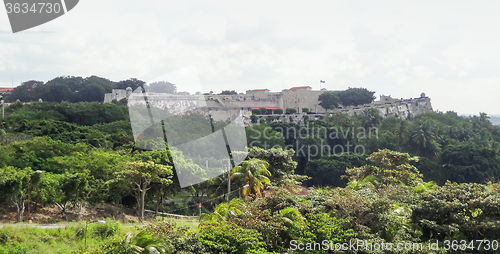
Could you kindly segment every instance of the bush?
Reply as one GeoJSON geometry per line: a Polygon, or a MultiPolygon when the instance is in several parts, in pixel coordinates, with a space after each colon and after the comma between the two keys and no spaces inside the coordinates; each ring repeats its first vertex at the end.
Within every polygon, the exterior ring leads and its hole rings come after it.
{"type": "Polygon", "coordinates": [[[0,244],[6,244],[9,240],[9,235],[5,232],[0,232],[0,244]]]}
{"type": "Polygon", "coordinates": [[[287,114],[293,114],[297,112],[297,110],[293,108],[287,108],[286,111],[287,114]]]}
{"type": "Polygon", "coordinates": [[[310,109],[308,108],[304,108],[303,107],[302,112],[306,113],[310,112],[310,109]]]}
{"type": "Polygon", "coordinates": [[[255,124],[258,122],[258,119],[256,115],[252,114],[250,117],[252,123],[255,124]]]}
{"type": "Polygon", "coordinates": [[[251,251],[263,251],[262,249],[265,245],[262,238],[262,234],[257,231],[257,230],[241,228],[234,224],[230,223],[215,223],[211,224],[202,224],[199,236],[199,240],[210,253],[248,253],[251,251]]]}
{"type": "Polygon", "coordinates": [[[102,238],[102,239],[110,237],[115,235],[118,231],[120,224],[121,223],[116,222],[112,222],[110,219],[106,220],[106,223],[99,223],[94,225],[92,229],[92,232],[93,236],[102,238]]]}
{"type": "Polygon", "coordinates": [[[283,114],[283,110],[281,109],[275,109],[273,113],[276,114],[283,114]]]}
{"type": "Polygon", "coordinates": [[[258,110],[260,110],[262,115],[268,114],[267,113],[267,109],[265,108],[261,108],[258,110]]]}
{"type": "Polygon", "coordinates": [[[252,115],[261,115],[262,114],[260,109],[253,109],[252,111],[252,115]]]}

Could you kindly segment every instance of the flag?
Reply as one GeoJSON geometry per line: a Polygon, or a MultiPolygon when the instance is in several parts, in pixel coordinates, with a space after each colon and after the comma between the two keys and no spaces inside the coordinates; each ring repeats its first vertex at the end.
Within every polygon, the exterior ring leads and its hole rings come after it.
{"type": "Polygon", "coordinates": [[[325,81],[321,80],[320,79],[320,83],[325,83],[325,81]]]}

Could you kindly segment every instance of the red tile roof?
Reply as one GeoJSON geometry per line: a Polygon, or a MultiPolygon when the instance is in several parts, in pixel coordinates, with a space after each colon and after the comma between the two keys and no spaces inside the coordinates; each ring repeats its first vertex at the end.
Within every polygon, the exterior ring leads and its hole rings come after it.
{"type": "Polygon", "coordinates": [[[0,92],[10,92],[14,90],[14,88],[0,88],[0,92]]]}
{"type": "Polygon", "coordinates": [[[313,88],[309,86],[302,86],[300,87],[293,87],[288,90],[297,90],[304,89],[313,88]]]}
{"type": "Polygon", "coordinates": [[[256,89],[252,90],[248,90],[251,92],[256,92],[269,91],[269,89],[256,89]]]}

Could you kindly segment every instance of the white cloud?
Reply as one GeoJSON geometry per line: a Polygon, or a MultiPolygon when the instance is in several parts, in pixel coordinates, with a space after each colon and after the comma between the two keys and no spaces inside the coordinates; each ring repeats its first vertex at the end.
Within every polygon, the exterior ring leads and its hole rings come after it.
{"type": "Polygon", "coordinates": [[[10,86],[13,78],[16,83],[32,79],[46,80],[63,75],[87,76],[98,75],[114,80],[120,80],[135,77],[146,81],[187,66],[195,65],[204,91],[232,89],[243,91],[253,88],[268,88],[275,91],[298,85],[309,85],[318,90],[320,79],[328,81],[322,86],[331,89],[344,89],[348,87],[363,86],[380,94],[390,94],[396,97],[415,97],[424,92],[431,97],[434,107],[442,111],[453,110],[462,113],[486,112],[499,115],[500,108],[495,105],[495,95],[499,93],[500,53],[498,43],[499,3],[492,1],[470,3],[465,1],[436,2],[432,1],[351,1],[335,3],[331,1],[314,1],[302,4],[281,1],[221,2],[183,1],[179,2],[115,0],[104,1],[88,0],[82,1],[70,12],[58,19],[25,32],[11,34],[6,13],[0,12],[0,86],[10,86]]]}

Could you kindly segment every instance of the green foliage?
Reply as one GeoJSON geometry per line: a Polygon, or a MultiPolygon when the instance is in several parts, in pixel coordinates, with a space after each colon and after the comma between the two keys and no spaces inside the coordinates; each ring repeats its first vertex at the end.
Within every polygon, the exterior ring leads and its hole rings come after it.
{"type": "Polygon", "coordinates": [[[283,114],[283,109],[277,109],[273,110],[273,113],[276,114],[283,114]]]}
{"type": "Polygon", "coordinates": [[[103,101],[105,92],[111,92],[111,90],[115,85],[115,83],[109,80],[95,76],[85,78],[79,77],[71,77],[67,76],[53,79],[45,83],[38,81],[31,81],[23,82],[22,85],[16,88],[8,99],[11,102],[18,100],[25,102],[30,101],[34,101],[41,99],[46,102],[59,102],[63,101],[76,102],[80,102],[85,101],[89,102],[94,101],[103,101]]]}
{"type": "Polygon", "coordinates": [[[150,83],[148,88],[147,89],[148,91],[158,93],[166,93],[173,94],[177,93],[177,89],[176,85],[166,81],[159,81],[151,83],[150,83]]]}
{"type": "Polygon", "coordinates": [[[287,108],[286,111],[287,114],[293,114],[297,112],[298,111],[294,108],[287,108]]]}
{"type": "Polygon", "coordinates": [[[271,184],[269,178],[271,174],[268,169],[269,163],[265,161],[256,158],[252,158],[244,161],[239,165],[232,170],[231,179],[235,179],[241,183],[242,188],[241,192],[245,199],[250,196],[258,197],[262,197],[262,192],[261,192],[264,188],[264,184],[271,184]]]}
{"type": "Polygon", "coordinates": [[[237,95],[238,93],[234,90],[224,90],[218,95],[237,95]]]}
{"type": "Polygon", "coordinates": [[[258,118],[257,117],[252,110],[252,115],[250,116],[252,124],[256,124],[258,122],[258,118]]]}
{"type": "Polygon", "coordinates": [[[75,145],[64,143],[61,141],[55,141],[48,137],[37,137],[27,141],[12,143],[7,146],[7,150],[10,158],[10,165],[20,168],[30,167],[34,170],[39,170],[56,173],[65,173],[58,165],[53,157],[69,155],[74,152],[82,152],[87,151],[87,147],[82,144],[75,145]]]}
{"type": "Polygon", "coordinates": [[[370,91],[365,88],[348,88],[347,90],[341,91],[340,90],[339,95],[340,103],[344,106],[354,106],[372,103],[375,98],[374,94],[375,92],[374,91],[370,91]]]}
{"type": "Polygon", "coordinates": [[[207,253],[234,253],[243,254],[263,249],[265,244],[262,240],[262,235],[255,230],[242,228],[234,224],[218,223],[211,223],[209,224],[205,224],[200,227],[200,232],[199,241],[205,246],[207,253]]]}
{"type": "Polygon", "coordinates": [[[319,105],[326,109],[333,109],[337,108],[341,103],[343,107],[344,106],[354,106],[371,103],[375,99],[374,94],[375,92],[367,90],[366,88],[348,88],[347,90],[341,91],[329,91],[322,93],[319,97],[320,104],[319,105]]]}
{"type": "Polygon", "coordinates": [[[271,148],[272,147],[284,147],[285,145],[284,139],[281,133],[275,131],[271,128],[269,124],[255,124],[245,128],[248,146],[251,147],[271,148]]]}
{"type": "Polygon", "coordinates": [[[441,240],[450,239],[448,240],[463,239],[469,241],[475,239],[480,239],[486,235],[494,239],[498,238],[500,234],[498,222],[499,221],[498,206],[500,201],[500,197],[498,191],[490,191],[483,185],[465,183],[461,184],[448,182],[443,187],[435,187],[435,191],[428,191],[423,193],[421,199],[421,203],[415,206],[412,218],[423,230],[422,240],[434,238],[441,240]]]}
{"type": "Polygon", "coordinates": [[[262,113],[263,112],[259,109],[252,109],[252,115],[261,115],[262,113]]]}
{"type": "Polygon", "coordinates": [[[96,237],[103,238],[102,239],[111,237],[116,235],[121,224],[117,222],[113,222],[113,221],[109,219],[104,222],[106,223],[94,223],[91,228],[92,235],[96,237]]]}
{"type": "Polygon", "coordinates": [[[448,180],[455,182],[463,183],[467,182],[471,183],[485,183],[488,181],[496,180],[500,179],[500,173],[498,169],[500,168],[500,156],[499,151],[488,147],[480,146],[469,142],[456,145],[448,145],[443,152],[441,158],[441,162],[444,166],[444,170],[448,180]]]}
{"type": "Polygon", "coordinates": [[[167,186],[171,184],[173,181],[165,177],[173,175],[172,166],[167,166],[156,163],[152,161],[145,162],[137,161],[135,162],[129,162],[124,164],[124,169],[120,170],[115,173],[116,179],[113,179],[109,182],[114,183],[123,184],[129,188],[135,190],[134,194],[139,203],[139,214],[141,219],[144,219],[145,201],[146,192],[149,190],[152,183],[156,183],[167,186]]]}
{"type": "Polygon", "coordinates": [[[321,94],[318,99],[320,101],[319,105],[328,110],[329,109],[334,109],[338,107],[340,102],[339,92],[335,91],[328,91],[321,94]]]}
{"type": "Polygon", "coordinates": [[[293,161],[294,150],[283,150],[282,148],[278,148],[264,149],[256,147],[253,147],[248,149],[248,158],[250,159],[254,158],[266,161],[269,165],[268,169],[271,174],[270,179],[273,184],[279,186],[284,185],[301,184],[297,182],[290,182],[290,176],[292,176],[297,165],[297,162],[293,161]]]}
{"type": "Polygon", "coordinates": [[[90,126],[97,124],[109,123],[117,121],[129,120],[128,111],[128,107],[119,106],[114,104],[93,102],[67,103],[69,102],[55,103],[45,102],[41,103],[37,102],[33,102],[29,104],[14,104],[6,108],[5,123],[8,130],[14,130],[21,133],[23,131],[22,127],[26,125],[29,121],[44,119],[49,119],[90,126]]]}
{"type": "Polygon", "coordinates": [[[0,232],[0,244],[5,245],[9,240],[9,235],[5,232],[0,232]]]}
{"type": "Polygon", "coordinates": [[[308,108],[302,108],[302,112],[306,113],[310,112],[310,109],[308,108]]]}
{"type": "Polygon", "coordinates": [[[355,155],[342,154],[338,155],[323,156],[319,159],[309,161],[306,167],[304,173],[312,179],[305,183],[310,186],[332,186],[345,187],[347,183],[346,179],[342,177],[346,173],[346,169],[350,168],[361,167],[367,163],[365,156],[355,155]]]}
{"type": "Polygon", "coordinates": [[[409,155],[405,153],[396,152],[385,149],[371,154],[367,159],[374,165],[367,165],[357,168],[348,169],[347,172],[349,176],[349,181],[353,183],[367,179],[367,176],[371,178],[370,182],[376,186],[374,187],[387,186],[393,184],[401,184],[409,186],[415,186],[421,183],[423,177],[415,166],[411,165],[411,163],[418,162],[418,158],[409,155]]]}

